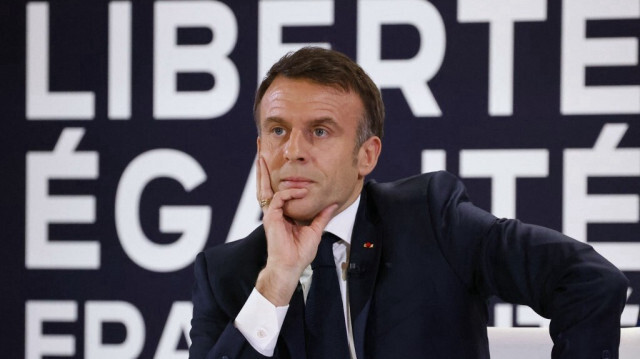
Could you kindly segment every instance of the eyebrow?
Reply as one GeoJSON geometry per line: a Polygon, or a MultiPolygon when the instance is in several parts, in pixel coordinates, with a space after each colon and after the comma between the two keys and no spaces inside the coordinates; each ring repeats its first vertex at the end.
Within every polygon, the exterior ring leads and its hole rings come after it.
{"type": "Polygon", "coordinates": [[[313,126],[324,125],[328,125],[336,127],[340,127],[338,123],[332,118],[328,117],[323,117],[311,121],[310,124],[313,126]]]}
{"type": "MultiPolygon", "coordinates": [[[[327,125],[336,127],[340,127],[338,123],[333,118],[329,117],[322,117],[317,119],[311,120],[309,123],[310,126],[327,125]]],[[[275,116],[267,117],[263,122],[263,126],[266,126],[270,124],[286,124],[287,122],[283,118],[275,116]]]]}
{"type": "Polygon", "coordinates": [[[272,123],[281,124],[285,123],[286,121],[280,117],[272,116],[273,117],[268,117],[262,122],[263,126],[265,126],[272,123]]]}

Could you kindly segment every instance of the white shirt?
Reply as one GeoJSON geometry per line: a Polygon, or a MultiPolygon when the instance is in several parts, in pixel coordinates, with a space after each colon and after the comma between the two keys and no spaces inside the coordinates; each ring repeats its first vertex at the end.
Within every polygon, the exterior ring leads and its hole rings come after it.
{"type": "MultiPolygon", "coordinates": [[[[289,306],[277,307],[267,300],[254,288],[234,322],[236,327],[244,336],[252,347],[261,354],[269,357],[273,355],[278,336],[289,306]]],[[[342,299],[348,342],[352,359],[356,359],[350,315],[347,286],[347,272],[351,242],[351,238],[360,197],[358,197],[350,206],[336,216],[327,224],[325,231],[332,233],[342,239],[333,244],[333,251],[342,299]]],[[[311,284],[312,270],[309,265],[303,272],[300,279],[305,301],[311,284]]]]}

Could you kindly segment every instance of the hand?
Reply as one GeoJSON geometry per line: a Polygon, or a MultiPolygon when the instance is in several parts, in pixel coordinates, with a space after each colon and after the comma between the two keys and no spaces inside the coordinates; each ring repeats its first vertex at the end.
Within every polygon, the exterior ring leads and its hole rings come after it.
{"type": "Polygon", "coordinates": [[[283,207],[287,201],[304,197],[309,191],[304,188],[293,188],[273,193],[268,169],[263,158],[259,157],[257,165],[257,190],[259,202],[266,200],[268,204],[263,206],[263,223],[266,235],[268,256],[266,265],[259,275],[256,285],[256,289],[275,306],[283,306],[288,304],[303,271],[311,262],[314,258],[324,229],[338,207],[337,204],[330,205],[322,210],[309,225],[298,224],[284,215],[283,207]]]}

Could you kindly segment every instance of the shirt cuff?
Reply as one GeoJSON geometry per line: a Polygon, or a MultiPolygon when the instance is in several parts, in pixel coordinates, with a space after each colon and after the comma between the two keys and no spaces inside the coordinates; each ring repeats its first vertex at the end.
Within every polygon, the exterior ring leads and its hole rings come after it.
{"type": "Polygon", "coordinates": [[[258,352],[264,356],[270,357],[273,356],[274,351],[281,328],[289,306],[276,307],[264,297],[254,288],[234,322],[235,327],[240,331],[252,347],[258,352]]]}

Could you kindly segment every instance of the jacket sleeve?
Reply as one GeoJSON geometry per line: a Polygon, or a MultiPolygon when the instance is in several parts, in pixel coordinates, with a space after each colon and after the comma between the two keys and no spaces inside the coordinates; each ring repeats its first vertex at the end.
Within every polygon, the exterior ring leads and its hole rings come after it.
{"type": "Polygon", "coordinates": [[[206,259],[203,252],[196,257],[194,266],[195,280],[192,294],[193,312],[191,323],[190,337],[192,342],[189,351],[189,358],[196,359],[202,358],[213,359],[255,358],[266,358],[254,350],[244,337],[233,324],[235,318],[230,316],[222,309],[213,292],[209,278],[206,259]]]}
{"type": "Polygon", "coordinates": [[[508,302],[527,305],[544,317],[551,319],[550,334],[554,344],[551,358],[617,358],[620,338],[620,318],[626,299],[628,280],[618,269],[589,246],[550,229],[510,219],[499,219],[473,205],[468,199],[462,184],[452,175],[441,173],[433,177],[430,185],[430,204],[436,211],[434,221],[438,226],[437,235],[443,252],[460,277],[470,289],[486,296],[495,295],[508,302]]]}

